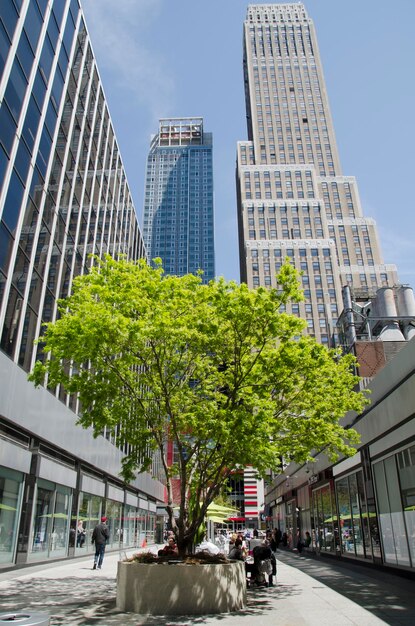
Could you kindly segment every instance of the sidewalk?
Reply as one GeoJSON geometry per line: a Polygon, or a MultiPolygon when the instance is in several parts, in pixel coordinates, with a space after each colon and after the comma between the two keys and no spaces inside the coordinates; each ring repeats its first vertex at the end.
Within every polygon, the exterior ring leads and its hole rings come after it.
{"type": "Polygon", "coordinates": [[[262,626],[267,623],[282,626],[378,626],[385,624],[400,626],[415,624],[414,582],[382,572],[374,572],[358,566],[342,566],[327,560],[306,557],[279,551],[277,584],[274,588],[249,590],[246,609],[237,613],[187,617],[142,616],[118,611],[115,606],[116,590],[115,578],[119,553],[106,554],[102,570],[92,570],[92,557],[61,563],[41,565],[11,572],[0,573],[0,613],[24,611],[43,612],[49,615],[51,626],[90,626],[94,625],[111,626],[173,625],[177,626],[222,624],[226,626],[262,626]]]}

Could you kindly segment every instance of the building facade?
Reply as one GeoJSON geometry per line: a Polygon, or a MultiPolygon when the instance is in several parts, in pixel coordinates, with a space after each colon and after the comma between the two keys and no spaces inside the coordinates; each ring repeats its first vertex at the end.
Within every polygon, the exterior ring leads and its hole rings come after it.
{"type": "Polygon", "coordinates": [[[89,255],[122,254],[131,260],[144,256],[144,245],[79,0],[2,0],[0,7],[0,399],[0,567],[84,553],[93,549],[90,540],[93,526],[104,512],[109,519],[111,547],[137,544],[146,533],[152,538],[156,523],[156,503],[164,499],[163,485],[144,474],[128,487],[119,478],[123,452],[114,445],[114,433],[105,432],[95,440],[91,433],[76,426],[77,398],[58,390],[35,389],[26,379],[36,360],[42,357],[40,346],[35,345],[44,323],[56,320],[58,299],[69,295],[74,276],[87,272],[93,262],[89,255]],[[85,532],[83,542],[76,538],[80,521],[85,532]]]}
{"type": "Polygon", "coordinates": [[[290,311],[306,319],[308,333],[324,344],[332,345],[336,340],[336,321],[342,305],[341,287],[347,284],[354,289],[361,290],[397,284],[396,266],[383,264],[375,221],[363,215],[356,179],[342,174],[314,26],[302,3],[249,5],[244,26],[244,55],[243,59],[248,135],[248,141],[239,141],[237,149],[237,183],[239,242],[241,279],[251,286],[276,286],[276,274],[286,257],[302,274],[301,279],[305,300],[291,306],[290,311]]]}
{"type": "MultiPolygon", "coordinates": [[[[371,356],[376,352],[381,370],[373,372],[374,359],[364,363],[363,369],[371,368],[372,376],[361,379],[370,391],[370,405],[360,415],[350,414],[344,418],[344,424],[357,430],[361,438],[355,455],[334,463],[329,461],[323,450],[314,453],[314,462],[301,465],[292,463],[284,469],[284,473],[274,477],[266,492],[267,523],[271,527],[278,527],[287,534],[289,548],[298,550],[298,539],[304,541],[306,531],[311,532],[312,542],[309,550],[318,554],[344,559],[359,560],[371,565],[397,569],[415,577],[415,340],[390,341],[382,340],[361,341],[357,339],[356,348],[371,356]]],[[[411,321],[415,329],[415,315],[411,321]]]]}
{"type": "Polygon", "coordinates": [[[155,258],[162,258],[165,273],[175,275],[195,274],[198,270],[203,270],[203,282],[207,283],[215,277],[212,147],[212,134],[204,131],[203,118],[172,118],[160,120],[158,133],[152,138],[147,163],[143,224],[143,235],[149,263],[155,258]]]}

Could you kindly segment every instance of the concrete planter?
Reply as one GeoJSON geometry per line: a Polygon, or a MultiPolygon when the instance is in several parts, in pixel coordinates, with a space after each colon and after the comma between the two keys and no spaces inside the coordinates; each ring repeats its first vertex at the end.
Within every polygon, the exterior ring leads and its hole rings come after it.
{"type": "Polygon", "coordinates": [[[244,563],[239,561],[223,564],[194,564],[190,565],[178,563],[150,564],[120,561],[118,565],[117,580],[117,607],[121,611],[155,615],[192,615],[218,613],[235,611],[244,607],[246,602],[246,580],[244,563]]]}

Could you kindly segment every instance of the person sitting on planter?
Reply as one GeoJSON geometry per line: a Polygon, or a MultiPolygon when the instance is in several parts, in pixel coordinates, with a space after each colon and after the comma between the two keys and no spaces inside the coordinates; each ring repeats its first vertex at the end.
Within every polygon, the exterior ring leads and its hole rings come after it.
{"type": "Polygon", "coordinates": [[[252,582],[256,579],[258,572],[255,563],[246,561],[246,556],[243,549],[243,544],[241,539],[237,538],[234,543],[229,552],[228,558],[232,560],[239,560],[245,562],[245,569],[247,580],[248,578],[248,574],[250,574],[250,579],[246,582],[252,582]]]}
{"type": "Polygon", "coordinates": [[[238,538],[237,537],[234,544],[230,550],[228,555],[228,559],[245,561],[245,558],[242,547],[242,540],[238,538]]]}
{"type": "Polygon", "coordinates": [[[178,550],[173,536],[169,536],[167,541],[168,541],[167,545],[158,551],[158,556],[174,555],[178,555],[178,550]]]}

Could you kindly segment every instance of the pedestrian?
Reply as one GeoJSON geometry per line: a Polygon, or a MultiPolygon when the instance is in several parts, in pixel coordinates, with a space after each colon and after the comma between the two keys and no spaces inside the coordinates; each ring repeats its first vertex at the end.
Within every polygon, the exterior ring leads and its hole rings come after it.
{"type": "Polygon", "coordinates": [[[93,569],[101,569],[103,561],[105,550],[105,546],[109,539],[109,532],[108,528],[106,524],[107,520],[107,517],[103,516],[100,523],[96,525],[93,531],[91,540],[95,545],[95,553],[93,569]]]}
{"type": "Polygon", "coordinates": [[[77,540],[76,544],[78,548],[79,547],[82,548],[84,544],[86,535],[82,520],[79,520],[77,530],[77,540]]]}
{"type": "Polygon", "coordinates": [[[282,538],[282,533],[280,529],[279,528],[275,528],[273,532],[274,539],[276,544],[276,549],[278,549],[280,542],[281,544],[282,538]]]}
{"type": "Polygon", "coordinates": [[[261,545],[262,541],[259,537],[258,530],[255,528],[253,531],[253,537],[249,542],[249,555],[253,556],[253,551],[255,547],[261,545]]]}

